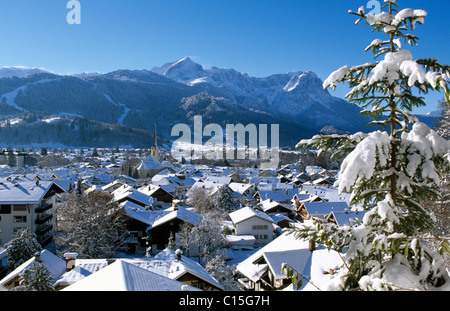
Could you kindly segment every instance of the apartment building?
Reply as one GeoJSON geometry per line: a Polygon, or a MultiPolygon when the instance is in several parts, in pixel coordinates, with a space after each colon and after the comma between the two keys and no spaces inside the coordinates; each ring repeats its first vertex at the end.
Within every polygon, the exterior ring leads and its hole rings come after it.
{"type": "Polygon", "coordinates": [[[65,191],[52,181],[38,181],[28,181],[0,182],[0,245],[4,245],[12,239],[14,232],[22,228],[29,228],[35,233],[40,244],[44,246],[51,242],[56,222],[55,211],[56,195],[65,191]]]}

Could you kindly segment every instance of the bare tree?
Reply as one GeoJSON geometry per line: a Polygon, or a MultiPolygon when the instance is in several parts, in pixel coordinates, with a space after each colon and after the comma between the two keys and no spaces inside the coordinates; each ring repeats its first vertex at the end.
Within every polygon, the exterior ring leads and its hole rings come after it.
{"type": "Polygon", "coordinates": [[[82,257],[87,258],[105,258],[114,256],[117,249],[128,235],[126,227],[126,218],[110,194],[98,191],[94,191],[84,195],[80,195],[75,193],[70,194],[67,199],[57,210],[58,224],[58,235],[56,239],[56,244],[65,251],[76,252],[82,257]]]}
{"type": "Polygon", "coordinates": [[[197,213],[203,214],[206,213],[212,209],[213,205],[212,199],[208,191],[204,188],[198,187],[194,187],[196,188],[191,188],[187,194],[187,199],[186,203],[194,207],[197,213]]]}

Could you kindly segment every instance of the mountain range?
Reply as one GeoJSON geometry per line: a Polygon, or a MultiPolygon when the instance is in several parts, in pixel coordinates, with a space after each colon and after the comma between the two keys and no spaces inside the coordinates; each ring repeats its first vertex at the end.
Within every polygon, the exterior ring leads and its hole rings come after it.
{"type": "Polygon", "coordinates": [[[323,89],[321,79],[313,72],[292,72],[259,78],[231,69],[211,68],[207,69],[186,57],[180,60],[147,70],[118,70],[107,73],[83,73],[71,75],[60,75],[40,69],[19,67],[0,67],[0,143],[15,145],[18,138],[11,136],[18,132],[20,137],[20,145],[35,143],[59,143],[68,146],[112,147],[122,145],[137,147],[151,147],[155,123],[161,141],[169,144],[178,137],[171,137],[171,128],[179,122],[193,127],[193,116],[203,115],[203,124],[216,123],[225,128],[225,124],[280,124],[280,146],[293,147],[301,139],[310,137],[318,132],[337,133],[352,133],[358,131],[367,131],[368,120],[359,114],[359,108],[342,99],[331,96],[328,90],[323,89]],[[28,136],[20,134],[27,127],[28,136]],[[79,124],[92,125],[82,129],[79,124]],[[59,126],[57,135],[54,126],[59,126]],[[52,123],[42,121],[51,119],[52,123]],[[37,133],[42,134],[38,140],[37,133]]]}

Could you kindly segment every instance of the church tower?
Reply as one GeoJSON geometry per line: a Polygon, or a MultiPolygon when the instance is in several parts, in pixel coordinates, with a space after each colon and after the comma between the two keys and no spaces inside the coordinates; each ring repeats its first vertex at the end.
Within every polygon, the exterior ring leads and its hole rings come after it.
{"type": "Polygon", "coordinates": [[[156,123],[154,123],[154,144],[151,148],[151,156],[155,159],[159,161],[160,154],[157,142],[157,134],[156,123]]]}

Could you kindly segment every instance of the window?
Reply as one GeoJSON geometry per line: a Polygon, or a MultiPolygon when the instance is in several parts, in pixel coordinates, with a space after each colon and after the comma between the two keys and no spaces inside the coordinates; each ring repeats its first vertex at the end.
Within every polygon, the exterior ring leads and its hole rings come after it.
{"type": "Polygon", "coordinates": [[[10,214],[11,212],[11,205],[7,205],[3,204],[4,205],[0,205],[0,214],[10,214]]]}
{"type": "Polygon", "coordinates": [[[26,205],[14,205],[13,207],[13,211],[27,211],[26,205]]]}
{"type": "Polygon", "coordinates": [[[253,225],[252,228],[254,230],[266,230],[268,229],[268,225],[253,225]]]}
{"type": "Polygon", "coordinates": [[[260,239],[268,239],[268,235],[260,235],[260,239]]]}
{"type": "Polygon", "coordinates": [[[14,223],[26,222],[27,220],[27,216],[14,216],[14,223]]]}

